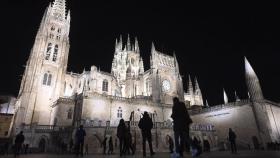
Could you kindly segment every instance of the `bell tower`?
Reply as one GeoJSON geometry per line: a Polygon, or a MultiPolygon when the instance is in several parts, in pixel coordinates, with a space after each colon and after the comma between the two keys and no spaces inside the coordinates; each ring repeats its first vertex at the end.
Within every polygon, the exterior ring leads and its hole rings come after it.
{"type": "Polygon", "coordinates": [[[52,124],[52,114],[51,105],[62,95],[63,83],[65,76],[67,67],[69,50],[70,46],[69,42],[70,20],[70,10],[66,15],[66,7],[65,0],[56,0],[48,6],[45,12],[35,39],[34,44],[27,62],[18,96],[18,108],[16,120],[17,126],[23,123],[27,124],[36,123],[46,125],[52,124]]]}

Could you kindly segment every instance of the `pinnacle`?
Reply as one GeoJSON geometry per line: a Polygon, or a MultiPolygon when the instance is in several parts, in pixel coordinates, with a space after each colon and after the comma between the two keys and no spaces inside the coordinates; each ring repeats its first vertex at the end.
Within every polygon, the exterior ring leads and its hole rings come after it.
{"type": "Polygon", "coordinates": [[[66,16],[65,17],[66,9],[66,4],[65,0],[56,0],[53,2],[52,9],[53,15],[61,16],[64,20],[66,16]]]}

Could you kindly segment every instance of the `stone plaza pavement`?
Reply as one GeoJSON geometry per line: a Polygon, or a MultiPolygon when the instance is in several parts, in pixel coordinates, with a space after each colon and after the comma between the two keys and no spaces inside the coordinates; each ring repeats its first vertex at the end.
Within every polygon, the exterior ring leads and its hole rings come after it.
{"type": "MultiPolygon", "coordinates": [[[[217,151],[217,152],[204,153],[198,158],[280,158],[280,151],[241,151],[236,154],[232,154],[229,152],[221,152],[217,151]]],[[[28,155],[21,155],[18,157],[23,158],[76,158],[76,156],[72,155],[64,155],[44,154],[30,154],[28,155]]],[[[116,158],[121,157],[117,154],[110,155],[92,154],[87,155],[83,156],[83,158],[116,158]]],[[[152,157],[154,158],[171,158],[171,155],[168,153],[155,153],[157,154],[152,157]]],[[[125,158],[138,158],[143,157],[141,153],[139,153],[133,156],[122,156],[125,158]]],[[[12,158],[13,156],[14,155],[10,155],[6,156],[0,155],[1,158],[12,158]]],[[[187,154],[185,154],[184,157],[187,158],[191,158],[191,155],[187,154]]],[[[147,158],[151,157],[147,155],[147,158]]]]}

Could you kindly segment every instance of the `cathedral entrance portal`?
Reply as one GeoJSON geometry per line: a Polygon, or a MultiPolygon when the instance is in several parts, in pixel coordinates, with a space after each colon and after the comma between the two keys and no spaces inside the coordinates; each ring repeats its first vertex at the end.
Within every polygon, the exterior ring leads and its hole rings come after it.
{"type": "Polygon", "coordinates": [[[218,137],[213,125],[207,124],[192,124],[190,130],[190,137],[192,140],[195,136],[201,143],[201,145],[204,149],[205,147],[205,142],[209,141],[208,142],[210,145],[210,149],[213,149],[218,147],[218,137]]]}
{"type": "Polygon", "coordinates": [[[45,138],[41,138],[39,142],[39,151],[41,152],[45,152],[46,150],[46,142],[45,138]]]}

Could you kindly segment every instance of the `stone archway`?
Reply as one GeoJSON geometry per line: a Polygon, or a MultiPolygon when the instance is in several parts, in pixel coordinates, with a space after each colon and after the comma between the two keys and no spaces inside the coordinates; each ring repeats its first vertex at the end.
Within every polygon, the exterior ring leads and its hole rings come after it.
{"type": "Polygon", "coordinates": [[[43,138],[41,138],[39,142],[39,151],[41,152],[45,152],[46,150],[46,140],[43,138]]]}
{"type": "Polygon", "coordinates": [[[44,136],[41,136],[40,140],[39,138],[38,146],[39,152],[42,152],[43,153],[47,151],[48,143],[48,138],[47,137],[43,135],[44,136]]]}

